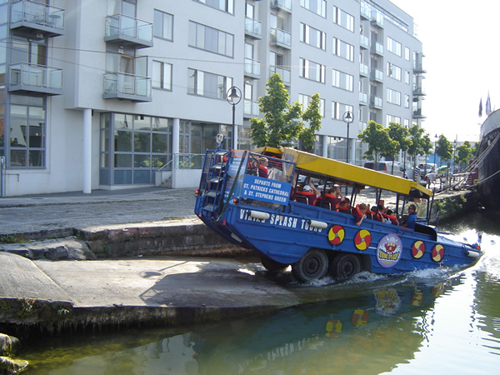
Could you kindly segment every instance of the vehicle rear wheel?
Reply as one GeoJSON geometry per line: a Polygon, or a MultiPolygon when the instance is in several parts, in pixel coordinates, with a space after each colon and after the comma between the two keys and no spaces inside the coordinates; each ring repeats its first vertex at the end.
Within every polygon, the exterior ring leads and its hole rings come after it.
{"type": "Polygon", "coordinates": [[[277,272],[284,271],[288,266],[289,265],[285,264],[275,261],[266,255],[262,254],[260,256],[261,262],[265,269],[269,271],[270,272],[276,273],[277,272]]]}
{"type": "Polygon", "coordinates": [[[331,269],[332,276],[337,280],[344,281],[350,279],[355,275],[361,271],[361,261],[358,255],[354,254],[343,254],[336,257],[332,264],[331,269]]]}
{"type": "Polygon", "coordinates": [[[323,250],[317,249],[311,249],[298,261],[292,265],[292,273],[295,278],[300,282],[307,282],[323,278],[327,275],[329,262],[326,254],[323,250]]]}

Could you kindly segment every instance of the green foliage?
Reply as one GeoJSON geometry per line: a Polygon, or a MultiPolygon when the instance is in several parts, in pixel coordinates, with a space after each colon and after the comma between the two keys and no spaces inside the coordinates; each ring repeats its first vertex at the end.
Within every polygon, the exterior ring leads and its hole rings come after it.
{"type": "Polygon", "coordinates": [[[17,238],[15,236],[11,235],[4,235],[0,236],[0,243],[14,243],[18,242],[17,238]]]}
{"type": "Polygon", "coordinates": [[[308,122],[309,126],[304,128],[299,137],[303,150],[310,152],[314,152],[315,138],[315,134],[321,127],[321,119],[322,117],[320,111],[320,95],[317,93],[312,96],[307,109],[302,115],[302,119],[306,122],[308,122]]]}
{"type": "Polygon", "coordinates": [[[418,155],[422,155],[429,154],[432,148],[432,143],[430,139],[428,134],[424,134],[424,129],[417,125],[418,124],[414,124],[410,127],[409,131],[410,143],[409,141],[408,153],[413,156],[415,161],[418,155]]]}
{"type": "Polygon", "coordinates": [[[455,156],[455,164],[459,165],[464,166],[468,165],[470,160],[473,156],[474,155],[474,151],[471,147],[470,142],[466,141],[465,141],[463,145],[457,146],[455,156]]]}
{"type": "Polygon", "coordinates": [[[364,155],[369,160],[374,160],[377,164],[381,156],[386,155],[394,155],[397,150],[398,143],[390,138],[387,130],[382,125],[377,123],[374,121],[369,121],[367,128],[357,136],[360,140],[368,145],[368,148],[364,155]]]}
{"type": "Polygon", "coordinates": [[[443,161],[447,161],[451,160],[453,153],[453,146],[451,142],[449,142],[447,138],[443,135],[443,134],[439,136],[436,147],[436,153],[443,161]]]}
{"type": "Polygon", "coordinates": [[[264,115],[262,119],[254,118],[250,120],[251,126],[251,131],[250,136],[253,142],[257,147],[270,146],[275,147],[284,146],[288,146],[300,139],[305,148],[310,151],[314,148],[314,134],[321,126],[321,116],[319,110],[319,94],[314,94],[307,109],[303,115],[300,103],[296,102],[292,104],[289,103],[290,97],[279,74],[276,73],[272,75],[267,83],[266,96],[259,98],[259,106],[260,112],[264,115]],[[309,122],[309,127],[304,131],[304,121],[309,122]]]}

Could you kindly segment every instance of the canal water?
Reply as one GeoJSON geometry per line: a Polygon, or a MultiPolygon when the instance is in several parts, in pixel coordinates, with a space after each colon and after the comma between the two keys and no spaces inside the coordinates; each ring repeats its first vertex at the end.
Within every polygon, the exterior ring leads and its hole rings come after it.
{"type": "MultiPolygon", "coordinates": [[[[97,333],[28,342],[20,356],[32,363],[28,374],[94,374],[119,375],[136,374],[277,374],[416,374],[431,373],[454,374],[496,374],[500,363],[500,229],[495,220],[482,212],[444,225],[440,229],[457,233],[471,243],[477,239],[477,231],[483,231],[482,247],[486,254],[474,267],[464,270],[421,271],[395,277],[384,277],[363,273],[350,282],[336,285],[329,281],[303,286],[291,283],[288,287],[309,293],[312,301],[317,293],[327,293],[332,299],[328,302],[314,303],[282,311],[272,315],[225,322],[217,324],[171,329],[134,329],[113,333],[97,333]]],[[[250,263],[247,267],[259,277],[259,265],[250,263]]]]}

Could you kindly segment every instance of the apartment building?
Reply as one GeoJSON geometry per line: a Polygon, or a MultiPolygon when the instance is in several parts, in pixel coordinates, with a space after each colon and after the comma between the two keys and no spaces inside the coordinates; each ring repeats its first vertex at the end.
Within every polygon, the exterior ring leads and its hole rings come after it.
{"type": "Polygon", "coordinates": [[[320,93],[323,124],[318,133],[315,152],[321,155],[362,164],[362,146],[355,138],[371,119],[387,126],[390,121],[408,125],[421,122],[423,93],[422,45],[416,36],[412,17],[386,0],[177,0],[0,0],[0,156],[2,196],[119,188],[165,184],[175,188],[196,187],[204,150],[215,146],[215,134],[226,134],[226,147],[236,142],[240,148],[250,149],[249,119],[259,116],[258,97],[264,95],[269,76],[276,72],[281,75],[292,100],[307,105],[312,94],[320,93]],[[227,97],[231,87],[236,87],[237,100],[231,104],[227,97]],[[351,112],[354,121],[347,127],[344,121],[345,112],[351,112]]]}

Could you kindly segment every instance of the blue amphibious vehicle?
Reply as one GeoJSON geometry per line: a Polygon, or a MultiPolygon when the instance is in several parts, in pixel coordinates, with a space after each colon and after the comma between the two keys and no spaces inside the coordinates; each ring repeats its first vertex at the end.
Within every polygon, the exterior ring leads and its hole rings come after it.
{"type": "Polygon", "coordinates": [[[259,251],[264,268],[273,271],[281,270],[291,265],[293,275],[302,283],[330,275],[339,280],[346,280],[362,270],[383,274],[391,274],[438,267],[466,267],[475,263],[482,254],[479,244],[472,245],[454,241],[438,234],[433,227],[428,226],[432,192],[416,182],[289,148],[272,148],[266,147],[252,152],[245,150],[207,150],[194,211],[204,223],[224,238],[243,247],[259,251]],[[410,204],[416,207],[417,218],[414,230],[399,225],[400,220],[406,218],[410,204]],[[361,202],[379,208],[365,213],[366,219],[358,226],[353,215],[359,212],[361,202]],[[332,191],[346,191],[340,202],[328,198],[332,191]],[[387,207],[391,208],[393,214],[384,213],[387,207]]]}

